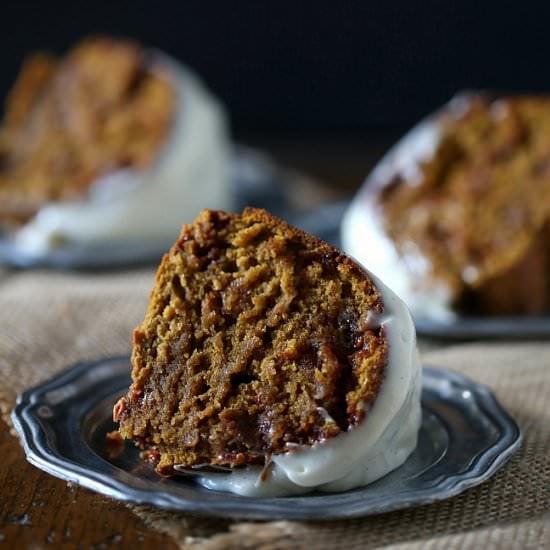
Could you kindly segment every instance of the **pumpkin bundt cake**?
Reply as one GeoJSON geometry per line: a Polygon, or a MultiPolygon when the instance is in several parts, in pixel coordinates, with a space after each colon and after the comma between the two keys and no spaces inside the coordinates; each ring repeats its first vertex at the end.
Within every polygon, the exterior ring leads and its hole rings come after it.
{"type": "Polygon", "coordinates": [[[540,315],[550,311],[550,97],[522,96],[495,99],[485,94],[470,94],[457,97],[440,111],[422,123],[393,148],[368,178],[344,218],[342,235],[344,249],[379,275],[402,297],[416,316],[450,318],[457,313],[469,315],[540,315]]]}
{"type": "Polygon", "coordinates": [[[204,210],[192,224],[184,226],[179,238],[160,265],[144,322],[134,333],[132,384],[128,393],[116,403],[113,414],[123,438],[132,439],[157,461],[156,470],[163,475],[210,466],[230,468],[232,473],[203,473],[201,480],[206,486],[248,494],[287,494],[314,489],[340,490],[367,483],[400,465],[414,449],[420,420],[419,395],[419,368],[412,322],[402,302],[387,288],[335,248],[291,226],[262,210],[248,208],[240,215],[204,210]]]}

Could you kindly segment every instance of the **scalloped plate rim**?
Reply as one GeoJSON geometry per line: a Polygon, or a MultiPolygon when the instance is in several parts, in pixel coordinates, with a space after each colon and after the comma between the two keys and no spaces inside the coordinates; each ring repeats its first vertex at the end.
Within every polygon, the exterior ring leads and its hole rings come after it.
{"type": "MultiPolygon", "coordinates": [[[[39,399],[48,391],[79,378],[84,370],[88,371],[107,362],[129,362],[127,355],[79,362],[47,381],[22,393],[12,414],[12,420],[21,438],[28,461],[39,468],[55,476],[80,485],[115,499],[130,503],[152,505],[161,509],[191,512],[202,515],[256,519],[340,519],[358,517],[433,503],[452,497],[487,480],[505,463],[521,444],[522,436],[520,429],[512,418],[500,405],[489,388],[474,382],[459,373],[431,367],[424,367],[424,383],[449,383],[465,387],[475,395],[478,405],[482,404],[486,415],[499,422],[505,433],[469,467],[466,473],[456,475],[451,472],[434,487],[427,487],[424,492],[410,489],[399,494],[397,498],[390,499],[380,496],[379,502],[373,502],[366,508],[360,506],[360,501],[369,487],[356,489],[347,493],[331,493],[289,497],[261,498],[245,497],[198,488],[202,495],[214,495],[215,499],[189,500],[159,489],[158,485],[151,484],[151,488],[147,489],[127,485],[122,481],[96,469],[90,470],[89,464],[76,462],[58,455],[47,443],[48,438],[39,422],[31,412],[32,407],[43,402],[39,399]],[[334,495],[349,495],[349,501],[356,506],[351,509],[327,510],[326,505],[334,495]],[[310,504],[304,507],[303,500],[308,500],[310,504]]],[[[141,484],[149,481],[121,470],[141,484]]],[[[115,467],[89,448],[90,452],[102,461],[115,467]]],[[[110,378],[121,377],[120,372],[110,378]]]]}

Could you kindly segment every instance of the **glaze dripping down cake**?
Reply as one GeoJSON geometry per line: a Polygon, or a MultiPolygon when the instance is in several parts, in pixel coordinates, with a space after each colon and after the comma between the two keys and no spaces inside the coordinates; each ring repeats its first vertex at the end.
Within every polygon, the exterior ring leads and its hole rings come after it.
{"type": "Polygon", "coordinates": [[[343,248],[379,275],[406,301],[413,313],[423,317],[450,318],[457,313],[468,315],[540,315],[550,311],[550,98],[531,96],[495,98],[485,94],[468,94],[459,96],[412,131],[391,150],[369,177],[345,216],[342,229],[343,248]]]}
{"type": "Polygon", "coordinates": [[[407,310],[396,296],[339,251],[262,210],[247,209],[240,215],[204,210],[193,224],[184,226],[181,235],[160,265],[144,322],[134,333],[132,384],[129,391],[115,406],[114,417],[124,438],[132,439],[158,459],[156,470],[163,475],[206,464],[233,468],[233,474],[204,474],[203,484],[246,494],[288,494],[319,488],[336,491],[367,483],[401,464],[415,447],[419,421],[419,371],[414,332],[407,310]]]}

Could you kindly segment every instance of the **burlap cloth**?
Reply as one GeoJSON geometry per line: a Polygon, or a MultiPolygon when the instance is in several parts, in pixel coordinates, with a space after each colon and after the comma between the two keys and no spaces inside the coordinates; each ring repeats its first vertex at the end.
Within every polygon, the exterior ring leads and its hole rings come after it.
{"type": "MultiPolygon", "coordinates": [[[[420,548],[424,549],[473,548],[550,548],[550,342],[473,343],[430,349],[423,354],[424,362],[459,371],[491,387],[501,402],[517,420],[526,435],[522,449],[491,480],[459,496],[437,504],[350,521],[326,522],[242,522],[196,517],[135,506],[130,507],[153,528],[168,533],[184,548],[205,548],[209,549],[250,548],[274,549],[285,548],[420,548]]],[[[152,270],[99,274],[76,274],[5,271],[0,271],[0,406],[6,419],[20,391],[47,378],[75,361],[129,352],[131,330],[142,318],[153,277],[152,270]]]]}

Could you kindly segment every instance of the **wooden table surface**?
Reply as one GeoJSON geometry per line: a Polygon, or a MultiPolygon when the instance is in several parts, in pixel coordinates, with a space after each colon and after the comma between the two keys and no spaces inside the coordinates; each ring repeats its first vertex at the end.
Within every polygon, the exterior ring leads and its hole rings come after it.
{"type": "Polygon", "coordinates": [[[171,539],[150,529],[124,505],[80,487],[72,485],[45,473],[29,464],[17,439],[11,435],[5,423],[0,419],[0,453],[3,463],[0,472],[0,548],[19,550],[23,548],[81,549],[107,550],[111,548],[131,548],[135,550],[161,548],[171,550],[177,547],[171,539]]]}
{"type": "MultiPolygon", "coordinates": [[[[123,504],[94,493],[87,489],[71,485],[45,473],[29,464],[18,441],[10,432],[6,424],[0,419],[0,455],[3,461],[0,473],[0,548],[19,550],[23,548],[90,549],[131,548],[135,550],[159,548],[170,550],[177,547],[173,540],[149,528],[123,504]]],[[[334,189],[340,189],[339,194],[351,193],[361,182],[367,170],[380,155],[383,149],[381,145],[374,147],[371,142],[364,143],[340,141],[263,140],[254,138],[253,145],[268,151],[280,162],[304,171],[328,183],[334,189]]]]}

